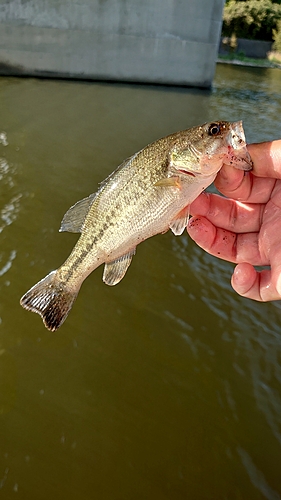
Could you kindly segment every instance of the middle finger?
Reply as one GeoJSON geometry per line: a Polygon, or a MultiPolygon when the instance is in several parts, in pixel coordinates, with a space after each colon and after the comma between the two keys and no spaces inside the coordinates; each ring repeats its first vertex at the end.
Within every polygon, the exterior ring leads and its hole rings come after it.
{"type": "Polygon", "coordinates": [[[203,193],[190,205],[190,213],[193,215],[202,215],[205,217],[216,226],[224,229],[238,233],[253,232],[259,231],[264,210],[264,204],[256,204],[242,203],[238,201],[222,197],[222,196],[211,193],[203,193]]]}

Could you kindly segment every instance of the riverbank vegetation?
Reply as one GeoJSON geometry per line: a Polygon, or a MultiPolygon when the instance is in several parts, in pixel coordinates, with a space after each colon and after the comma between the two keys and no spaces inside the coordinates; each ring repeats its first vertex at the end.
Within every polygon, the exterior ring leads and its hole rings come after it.
{"type": "Polygon", "coordinates": [[[242,53],[236,53],[224,55],[220,54],[218,55],[217,62],[222,63],[228,63],[240,65],[259,67],[266,68],[281,68],[281,53],[269,52],[267,58],[263,59],[259,58],[247,57],[242,53]]]}
{"type": "Polygon", "coordinates": [[[223,17],[222,36],[229,40],[228,47],[228,54],[219,56],[220,60],[237,61],[241,63],[253,64],[266,67],[281,67],[281,0],[226,0],[223,17]],[[267,54],[267,58],[258,60],[247,57],[242,53],[237,53],[237,46],[236,42],[237,38],[272,42],[272,50],[267,54]]]}

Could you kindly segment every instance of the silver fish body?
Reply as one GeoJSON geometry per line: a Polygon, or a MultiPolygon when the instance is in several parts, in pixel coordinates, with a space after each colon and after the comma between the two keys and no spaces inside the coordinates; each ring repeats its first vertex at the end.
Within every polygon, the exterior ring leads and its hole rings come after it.
{"type": "Polygon", "coordinates": [[[80,232],[81,236],[65,263],[31,288],[21,299],[22,306],[41,315],[46,327],[53,331],[59,328],[68,315],[82,283],[89,274],[100,265],[104,263],[103,281],[109,285],[115,285],[123,278],[130,264],[138,244],[151,236],[165,232],[170,228],[176,236],[182,234],[187,224],[189,215],[188,206],[199,194],[211,184],[224,163],[245,170],[249,170],[253,167],[246,146],[242,122],[229,123],[220,121],[202,125],[167,136],[149,145],[124,162],[102,184],[98,192],[80,201],[67,211],[62,221],[60,231],[80,232]]]}

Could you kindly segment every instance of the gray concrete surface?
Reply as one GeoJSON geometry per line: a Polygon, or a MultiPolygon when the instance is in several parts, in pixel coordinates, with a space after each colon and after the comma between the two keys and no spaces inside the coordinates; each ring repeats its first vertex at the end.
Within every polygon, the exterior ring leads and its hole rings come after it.
{"type": "Polygon", "coordinates": [[[221,23],[224,0],[51,0],[0,0],[0,74],[66,77],[92,79],[209,87],[212,83],[220,37],[221,23]]]}

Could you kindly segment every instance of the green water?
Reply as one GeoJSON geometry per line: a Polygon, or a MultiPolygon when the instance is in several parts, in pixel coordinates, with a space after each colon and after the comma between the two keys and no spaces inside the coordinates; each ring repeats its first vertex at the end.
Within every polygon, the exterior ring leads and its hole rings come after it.
{"type": "Polygon", "coordinates": [[[236,296],[229,284],[233,266],[209,256],[194,245],[186,235],[177,238],[170,233],[152,238],[140,245],[125,279],[116,287],[108,287],[101,281],[102,269],[98,269],[85,281],[70,316],[57,334],[46,331],[39,316],[23,310],[19,305],[21,294],[65,260],[77,239],[77,235],[58,232],[61,219],[69,206],[96,190],[99,183],[123,160],[153,140],[172,132],[215,119],[243,120],[248,142],[281,138],[281,71],[250,69],[219,65],[212,92],[189,89],[6,78],[0,78],[0,239],[0,498],[32,500],[83,500],[280,499],[281,492],[281,302],[261,304],[236,296]]]}

